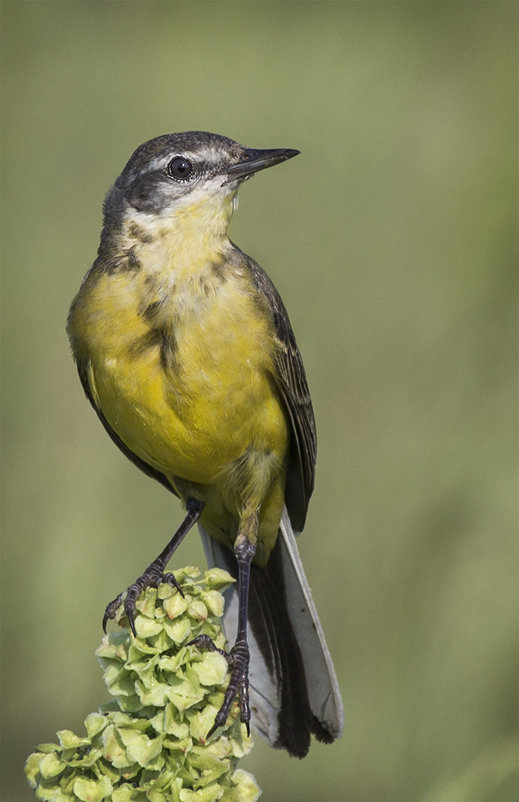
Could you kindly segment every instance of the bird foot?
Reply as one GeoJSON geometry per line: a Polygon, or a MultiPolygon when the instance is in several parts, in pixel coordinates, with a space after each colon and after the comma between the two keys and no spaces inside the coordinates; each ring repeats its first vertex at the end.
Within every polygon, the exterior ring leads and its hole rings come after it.
{"type": "Polygon", "coordinates": [[[107,605],[103,618],[103,629],[106,633],[106,627],[108,620],[114,619],[117,611],[122,603],[124,597],[124,610],[128,620],[132,633],[136,637],[135,619],[136,613],[136,601],[140,594],[148,587],[157,587],[162,583],[167,583],[175,587],[182,596],[184,595],[173,573],[169,572],[165,572],[159,567],[152,563],[136,581],[107,605]]]}
{"type": "Polygon", "coordinates": [[[249,648],[245,637],[238,637],[235,644],[229,652],[219,649],[207,635],[202,635],[190,641],[187,645],[195,645],[202,649],[208,649],[219,653],[224,656],[231,670],[231,674],[228,686],[225,692],[223,704],[215,717],[214,723],[207,735],[208,738],[220,727],[225,725],[232,703],[237,695],[239,700],[240,712],[240,721],[245,724],[248,736],[250,736],[250,725],[249,684],[248,680],[249,662],[249,648]]]}

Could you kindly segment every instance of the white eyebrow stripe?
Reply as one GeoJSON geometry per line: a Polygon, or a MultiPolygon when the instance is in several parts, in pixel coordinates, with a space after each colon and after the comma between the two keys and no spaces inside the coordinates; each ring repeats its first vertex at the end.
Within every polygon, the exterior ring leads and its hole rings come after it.
{"type": "Polygon", "coordinates": [[[171,160],[176,157],[183,157],[195,163],[206,162],[217,164],[221,159],[221,155],[217,148],[209,147],[202,150],[199,149],[195,151],[187,150],[179,150],[175,152],[173,149],[168,153],[150,160],[146,166],[149,171],[164,169],[171,160]]]}

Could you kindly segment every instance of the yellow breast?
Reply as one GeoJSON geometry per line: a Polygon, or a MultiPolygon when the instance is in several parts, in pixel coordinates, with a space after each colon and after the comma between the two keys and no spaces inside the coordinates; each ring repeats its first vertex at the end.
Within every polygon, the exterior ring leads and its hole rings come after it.
{"type": "Polygon", "coordinates": [[[246,451],[268,455],[268,460],[282,464],[287,448],[287,422],[273,379],[273,335],[271,319],[261,313],[245,270],[235,266],[227,269],[223,260],[184,277],[179,286],[141,270],[100,273],[83,292],[82,302],[78,304],[73,329],[88,361],[88,379],[96,405],[101,409],[111,427],[135,454],[162,473],[202,484],[226,484],[227,474],[246,451]]]}

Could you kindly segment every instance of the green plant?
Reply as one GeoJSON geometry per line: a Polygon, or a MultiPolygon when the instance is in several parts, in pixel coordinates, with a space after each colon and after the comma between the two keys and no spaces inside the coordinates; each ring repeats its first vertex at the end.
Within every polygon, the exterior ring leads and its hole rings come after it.
{"type": "Polygon", "coordinates": [[[55,802],[99,802],[106,799],[123,802],[253,802],[259,798],[260,791],[252,775],[236,767],[239,759],[250,751],[252,744],[239,720],[239,707],[235,702],[225,726],[207,739],[228,682],[227,662],[219,652],[200,650],[188,642],[201,635],[208,635],[219,649],[226,646],[220,623],[224,602],[221,590],[234,580],[225,572],[214,568],[202,574],[198,568],[188,567],[175,572],[184,596],[167,584],[146,590],[137,602],[136,637],[131,636],[123,610],[119,611],[117,620],[123,629],[105,635],[96,653],[112,700],[85,719],[86,736],[81,737],[68,730],[57,732],[59,744],[43,744],[26,760],[26,775],[38,798],[55,802]]]}

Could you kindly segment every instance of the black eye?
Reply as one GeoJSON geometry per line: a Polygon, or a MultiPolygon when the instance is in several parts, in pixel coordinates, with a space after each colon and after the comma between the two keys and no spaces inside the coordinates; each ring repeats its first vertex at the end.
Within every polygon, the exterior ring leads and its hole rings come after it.
{"type": "Polygon", "coordinates": [[[181,156],[177,156],[172,159],[168,165],[167,170],[168,174],[173,178],[180,181],[188,180],[193,175],[193,168],[191,162],[187,159],[181,156]]]}

